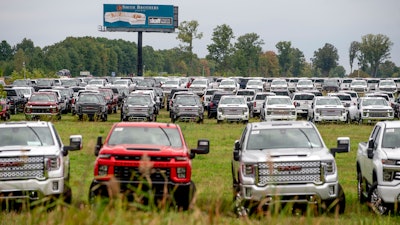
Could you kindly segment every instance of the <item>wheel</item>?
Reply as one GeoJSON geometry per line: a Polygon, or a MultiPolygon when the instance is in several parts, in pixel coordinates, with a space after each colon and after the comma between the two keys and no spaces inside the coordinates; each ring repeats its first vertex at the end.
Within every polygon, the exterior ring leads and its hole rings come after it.
{"type": "Polygon", "coordinates": [[[350,117],[350,115],[348,112],[347,117],[347,121],[345,121],[349,124],[351,124],[352,121],[350,117]]]}
{"type": "Polygon", "coordinates": [[[108,116],[106,115],[108,114],[103,114],[102,116],[102,120],[103,122],[107,121],[108,116]]]}
{"type": "Polygon", "coordinates": [[[371,208],[376,214],[381,215],[386,215],[390,211],[388,205],[386,204],[385,203],[381,197],[378,190],[378,183],[376,182],[374,182],[370,189],[368,193],[368,201],[371,208]]]}
{"type": "Polygon", "coordinates": [[[194,183],[194,182],[191,181],[189,187],[181,190],[178,189],[174,194],[174,198],[177,206],[179,210],[180,209],[185,211],[189,209],[196,191],[196,187],[194,183]]]}
{"type": "Polygon", "coordinates": [[[366,199],[365,198],[364,194],[363,181],[362,175],[360,171],[357,171],[357,191],[358,199],[360,203],[364,203],[366,199]]]}

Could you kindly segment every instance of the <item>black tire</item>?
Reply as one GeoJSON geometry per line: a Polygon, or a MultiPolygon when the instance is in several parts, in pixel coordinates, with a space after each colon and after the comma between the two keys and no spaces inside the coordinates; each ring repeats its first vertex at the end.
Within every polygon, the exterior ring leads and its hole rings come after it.
{"type": "Polygon", "coordinates": [[[360,171],[357,171],[357,192],[359,203],[365,203],[366,199],[363,193],[364,193],[363,182],[363,180],[362,175],[360,171]]]}
{"type": "Polygon", "coordinates": [[[189,210],[191,204],[193,199],[196,192],[196,187],[194,183],[194,182],[191,181],[189,187],[185,188],[180,189],[182,190],[178,190],[174,193],[174,197],[176,204],[176,205],[178,208],[178,210],[182,210],[185,211],[189,210]]]}
{"type": "Polygon", "coordinates": [[[389,205],[384,202],[382,198],[379,194],[378,189],[378,183],[376,182],[374,182],[370,188],[368,194],[368,202],[371,209],[373,211],[378,215],[387,215],[390,210],[389,205]]]}

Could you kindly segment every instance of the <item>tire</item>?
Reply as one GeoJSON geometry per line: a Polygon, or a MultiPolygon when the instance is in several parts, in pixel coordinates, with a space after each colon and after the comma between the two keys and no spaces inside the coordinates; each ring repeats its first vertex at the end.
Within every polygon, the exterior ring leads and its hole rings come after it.
{"type": "Polygon", "coordinates": [[[387,215],[390,210],[389,206],[384,202],[379,194],[378,189],[378,183],[376,182],[374,182],[369,190],[368,195],[368,202],[371,209],[373,211],[378,215],[387,215]]]}
{"type": "Polygon", "coordinates": [[[365,203],[366,199],[364,195],[363,180],[362,175],[360,171],[357,171],[357,192],[359,203],[365,203]]]}
{"type": "Polygon", "coordinates": [[[196,187],[194,183],[194,182],[191,181],[189,187],[182,190],[178,190],[174,193],[174,197],[178,210],[182,210],[185,211],[189,210],[193,198],[196,192],[196,187]]]}

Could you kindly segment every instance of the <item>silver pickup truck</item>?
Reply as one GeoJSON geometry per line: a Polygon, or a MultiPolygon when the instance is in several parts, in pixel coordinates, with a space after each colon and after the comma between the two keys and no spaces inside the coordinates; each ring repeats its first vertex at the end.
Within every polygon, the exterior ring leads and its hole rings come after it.
{"type": "Polygon", "coordinates": [[[25,122],[9,122],[0,124],[0,202],[8,207],[11,206],[17,206],[23,203],[29,206],[33,206],[35,201],[40,201],[34,204],[41,204],[48,200],[53,200],[61,196],[65,202],[71,203],[71,189],[68,183],[70,178],[69,169],[69,158],[68,154],[70,150],[80,150],[82,146],[82,135],[70,135],[70,146],[64,146],[54,126],[51,122],[25,122]]]}
{"type": "Polygon", "coordinates": [[[318,211],[322,210],[334,213],[338,206],[338,212],[343,213],[345,209],[345,196],[342,188],[338,180],[338,171],[334,157],[335,153],[348,152],[350,147],[350,139],[346,137],[337,138],[337,148],[328,149],[314,124],[307,121],[270,121],[264,122],[249,123],[245,128],[240,139],[235,141],[232,164],[233,187],[236,213],[240,216],[266,211],[270,206],[274,210],[285,206],[292,207],[294,213],[305,212],[307,205],[317,206],[318,211]]]}
{"type": "Polygon", "coordinates": [[[373,211],[380,215],[389,213],[400,200],[400,121],[384,121],[376,123],[367,142],[360,142],[358,146],[356,166],[357,172],[357,181],[358,198],[361,203],[368,202],[373,211]]]}

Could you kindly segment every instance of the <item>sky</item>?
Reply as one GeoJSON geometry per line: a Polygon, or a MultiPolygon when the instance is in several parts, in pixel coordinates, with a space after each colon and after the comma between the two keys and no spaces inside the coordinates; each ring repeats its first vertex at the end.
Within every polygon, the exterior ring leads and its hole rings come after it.
{"type": "MultiPolygon", "coordinates": [[[[307,63],[314,56],[314,52],[321,48],[327,43],[332,44],[338,51],[340,64],[350,73],[349,54],[349,49],[351,42],[356,41],[361,42],[363,36],[369,34],[382,34],[387,36],[393,43],[390,60],[400,67],[400,0],[251,0],[247,2],[220,0],[158,0],[136,1],[120,0],[116,1],[94,0],[70,0],[66,1],[48,0],[29,1],[25,0],[0,0],[0,41],[6,40],[11,46],[18,44],[25,38],[30,39],[34,44],[42,48],[62,41],[68,37],[103,37],[111,39],[121,39],[138,43],[138,37],[136,32],[102,32],[98,30],[99,25],[103,25],[103,4],[135,4],[158,5],[173,5],[179,7],[179,22],[195,20],[199,23],[198,32],[203,33],[203,38],[193,40],[193,52],[203,59],[208,54],[207,45],[212,44],[211,40],[213,31],[217,26],[225,24],[231,27],[236,38],[249,33],[256,33],[264,42],[263,51],[272,51],[277,52],[275,45],[281,41],[290,41],[293,48],[297,48],[303,52],[307,63]]],[[[177,47],[182,43],[177,39],[177,29],[175,33],[143,33],[143,46],[150,46],[157,50],[170,49],[177,47]]],[[[357,62],[352,67],[357,70],[357,62]]]]}

